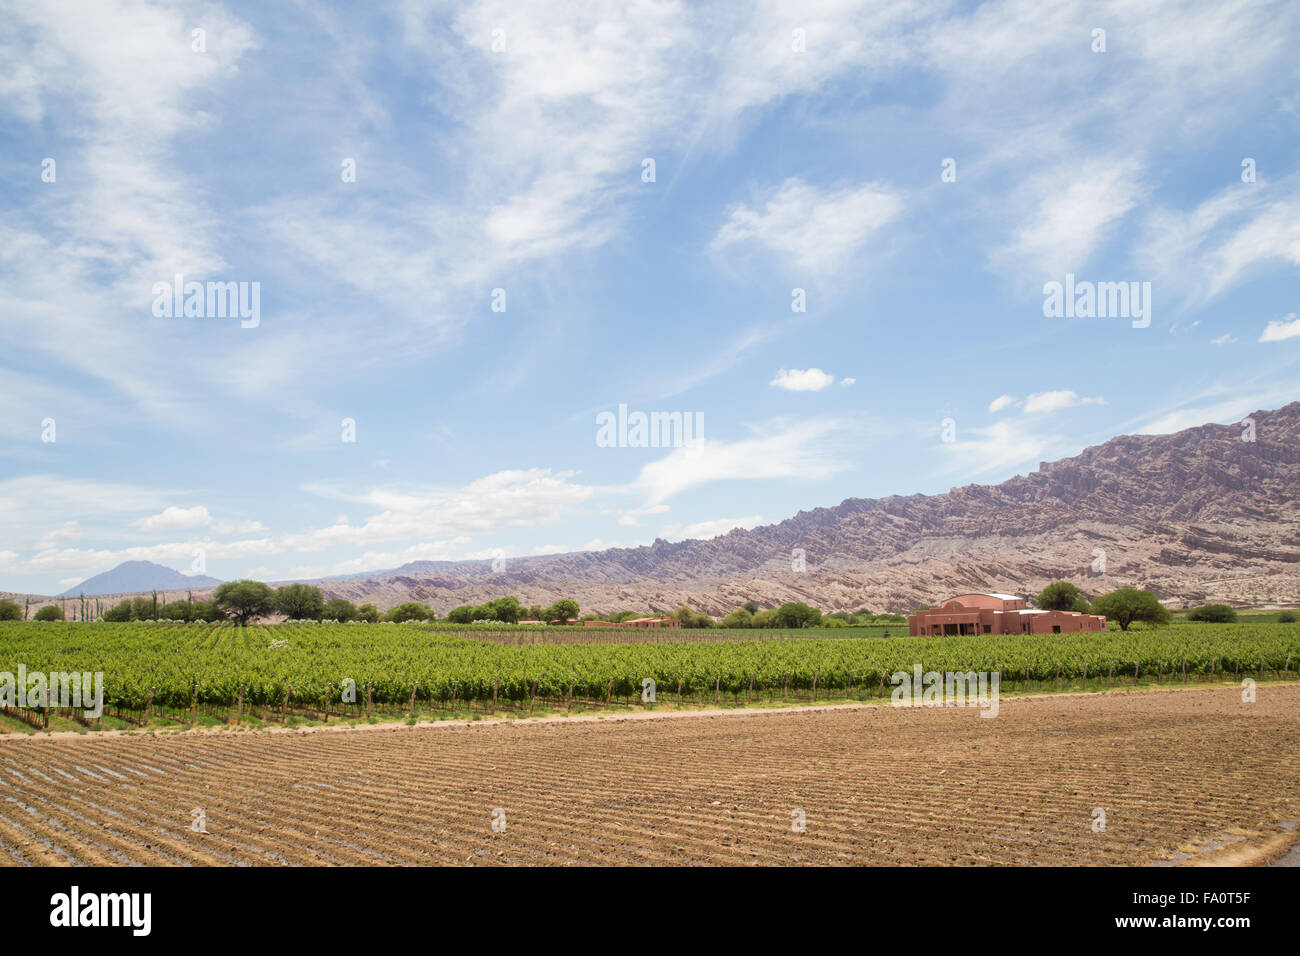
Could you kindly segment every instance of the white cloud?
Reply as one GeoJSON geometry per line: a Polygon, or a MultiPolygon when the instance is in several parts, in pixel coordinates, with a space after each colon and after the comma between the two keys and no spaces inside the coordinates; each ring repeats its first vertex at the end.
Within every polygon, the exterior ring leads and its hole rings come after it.
{"type": "Polygon", "coordinates": [[[1294,313],[1290,313],[1281,320],[1275,321],[1270,321],[1258,340],[1260,343],[1279,342],[1300,336],[1300,318],[1294,313]]]}
{"type": "Polygon", "coordinates": [[[268,529],[261,522],[253,520],[223,520],[214,522],[209,528],[212,533],[221,535],[238,533],[239,534],[250,534],[264,532],[268,529]]]}
{"type": "Polygon", "coordinates": [[[1025,414],[1045,414],[1066,408],[1084,405],[1103,405],[1107,404],[1103,397],[1081,397],[1071,390],[1056,390],[1032,394],[1026,398],[1023,410],[1025,414]]]}
{"type": "Polygon", "coordinates": [[[856,378],[850,377],[842,378],[839,384],[843,387],[848,387],[856,384],[856,378]]]}
{"type": "Polygon", "coordinates": [[[1004,419],[984,428],[971,428],[959,433],[957,441],[942,443],[941,447],[950,458],[956,469],[966,474],[983,474],[989,472],[1004,472],[1021,465],[1042,461],[1047,450],[1052,444],[1052,440],[1025,426],[1021,419],[1009,420],[1004,419]]]}
{"type": "Polygon", "coordinates": [[[1218,337],[1211,339],[1211,344],[1219,346],[1239,341],[1229,333],[1225,333],[1218,337]]]}
{"type": "Polygon", "coordinates": [[[813,420],[778,426],[755,437],[729,442],[704,440],[698,447],[676,449],[664,458],[644,466],[628,490],[642,490],[650,503],[656,504],[694,487],[721,480],[786,478],[803,479],[826,478],[849,467],[836,456],[830,446],[847,428],[838,421],[813,420]]]}
{"type": "Polygon", "coordinates": [[[988,405],[988,413],[996,413],[1008,407],[1013,404],[1015,400],[1012,396],[1004,394],[995,399],[988,405]]]}
{"type": "Polygon", "coordinates": [[[1034,177],[1014,193],[1010,203],[1019,213],[1020,222],[1010,240],[992,252],[990,259],[999,271],[1031,274],[1059,281],[1068,272],[1078,273],[1086,268],[1095,251],[1108,239],[1123,218],[1146,192],[1140,178],[1141,165],[1133,156],[1125,157],[1064,163],[1034,177]]]}
{"type": "Polygon", "coordinates": [[[1221,191],[1187,211],[1158,208],[1147,216],[1139,249],[1139,260],[1161,286],[1175,291],[1191,307],[1205,304],[1271,264],[1300,265],[1300,175],[1293,175],[1273,183],[1237,184],[1221,191]]]}
{"type": "Polygon", "coordinates": [[[639,518],[646,516],[665,513],[670,510],[669,506],[664,504],[657,504],[639,508],[631,509],[622,513],[618,522],[620,526],[639,526],[639,518]]]}
{"type": "Polygon", "coordinates": [[[726,534],[735,528],[750,529],[759,525],[763,520],[761,514],[737,518],[725,518],[702,521],[684,525],[672,524],[664,526],[660,535],[669,540],[696,539],[707,540],[726,534]]]}
{"type": "Polygon", "coordinates": [[[190,508],[182,508],[175,506],[168,506],[160,513],[131,522],[133,526],[143,531],[152,533],[163,532],[206,526],[213,520],[206,507],[201,505],[190,508]]]}
{"type": "Polygon", "coordinates": [[[365,503],[383,509],[360,524],[351,524],[343,515],[329,526],[281,538],[284,548],[297,551],[314,551],[337,545],[359,546],[385,541],[476,533],[487,534],[516,529],[539,527],[561,521],[571,509],[591,499],[596,489],[571,482],[574,472],[552,472],[549,468],[500,471],[455,489],[383,487],[352,495],[326,483],[306,484],[302,490],[322,496],[365,503]]]}
{"type": "Polygon", "coordinates": [[[1136,434],[1156,435],[1169,434],[1210,423],[1228,424],[1239,421],[1252,410],[1258,406],[1253,399],[1246,397],[1237,397],[1218,402],[1214,404],[1180,409],[1165,414],[1138,429],[1136,434]]]}
{"type": "MultiPolygon", "coordinates": [[[[219,6],[186,2],[172,7],[115,0],[70,8],[65,4],[6,4],[0,28],[0,59],[13,63],[17,82],[0,86],[0,108],[15,102],[20,117],[50,125],[67,145],[57,155],[59,184],[29,216],[13,215],[0,229],[0,264],[7,276],[0,290],[0,314],[26,316],[26,323],[0,323],[0,338],[51,354],[89,379],[102,379],[155,416],[181,423],[194,420],[185,413],[194,381],[224,387],[209,348],[200,363],[178,363],[175,353],[159,345],[158,323],[147,321],[152,283],[179,273],[194,276],[215,273],[226,264],[219,249],[222,232],[198,189],[176,173],[169,161],[175,137],[202,131],[213,119],[195,100],[234,78],[238,61],[258,44],[248,27],[219,6]],[[188,24],[201,22],[207,33],[208,53],[199,56],[191,50],[188,24]]],[[[226,353],[252,344],[246,339],[219,347],[226,353]]]]}
{"type": "Polygon", "coordinates": [[[837,189],[817,187],[791,177],[759,201],[756,208],[742,202],[730,208],[727,219],[710,243],[711,251],[720,252],[735,244],[753,241],[784,260],[784,266],[795,275],[822,276],[844,268],[872,234],[899,217],[903,208],[902,196],[877,183],[837,189]]]}
{"type": "Polygon", "coordinates": [[[820,391],[832,385],[835,380],[834,376],[816,367],[804,370],[794,369],[780,369],[774,379],[768,384],[788,391],[820,391]]]}

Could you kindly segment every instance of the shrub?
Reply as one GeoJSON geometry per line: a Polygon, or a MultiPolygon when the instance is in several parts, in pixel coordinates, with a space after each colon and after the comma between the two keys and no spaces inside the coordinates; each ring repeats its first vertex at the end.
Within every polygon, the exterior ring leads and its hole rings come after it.
{"type": "Polygon", "coordinates": [[[1238,619],[1237,613],[1232,607],[1222,604],[1212,604],[1193,609],[1187,614],[1187,620],[1217,623],[1235,623],[1238,619]]]}

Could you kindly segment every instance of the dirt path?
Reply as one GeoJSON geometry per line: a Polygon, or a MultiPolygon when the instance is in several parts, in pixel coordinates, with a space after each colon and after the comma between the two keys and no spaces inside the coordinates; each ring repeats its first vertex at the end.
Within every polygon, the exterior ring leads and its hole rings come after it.
{"type": "Polygon", "coordinates": [[[1234,688],[1003,699],[998,718],[979,718],[977,710],[854,707],[706,713],[654,720],[632,715],[523,722],[481,722],[330,732],[0,739],[0,863],[387,864],[1059,863],[1138,864],[1200,859],[1259,863],[1287,850],[1278,825],[1300,817],[1300,686],[1261,686],[1257,703],[1245,705],[1234,688]],[[208,833],[190,829],[201,809],[208,833]],[[1217,849],[1227,833],[1241,836],[1217,849]]]}

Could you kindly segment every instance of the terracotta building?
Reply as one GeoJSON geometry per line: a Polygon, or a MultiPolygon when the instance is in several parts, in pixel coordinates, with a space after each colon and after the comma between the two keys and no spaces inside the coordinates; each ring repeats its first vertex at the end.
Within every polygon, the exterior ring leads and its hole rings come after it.
{"type": "Polygon", "coordinates": [[[938,636],[992,634],[1036,634],[1102,632],[1106,631],[1106,617],[1069,611],[1056,611],[1028,609],[1023,598],[1007,594],[989,593],[963,595],[946,600],[940,607],[918,612],[908,617],[910,635],[938,636]]]}

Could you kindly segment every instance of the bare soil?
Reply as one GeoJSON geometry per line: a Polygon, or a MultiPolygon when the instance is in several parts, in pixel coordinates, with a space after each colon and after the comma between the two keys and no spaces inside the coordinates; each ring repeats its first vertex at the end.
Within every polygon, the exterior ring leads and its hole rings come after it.
{"type": "Polygon", "coordinates": [[[973,709],[897,709],[876,706],[775,711],[721,711],[663,719],[594,718],[371,728],[368,732],[11,737],[0,740],[0,862],[12,864],[493,864],[822,864],[1067,864],[1138,865],[1214,859],[1224,863],[1266,862],[1285,853],[1300,806],[1300,686],[1261,685],[1257,703],[1243,703],[1236,687],[1002,699],[999,717],[986,719],[973,709]],[[207,834],[191,830],[195,808],[203,811],[207,834]]]}

